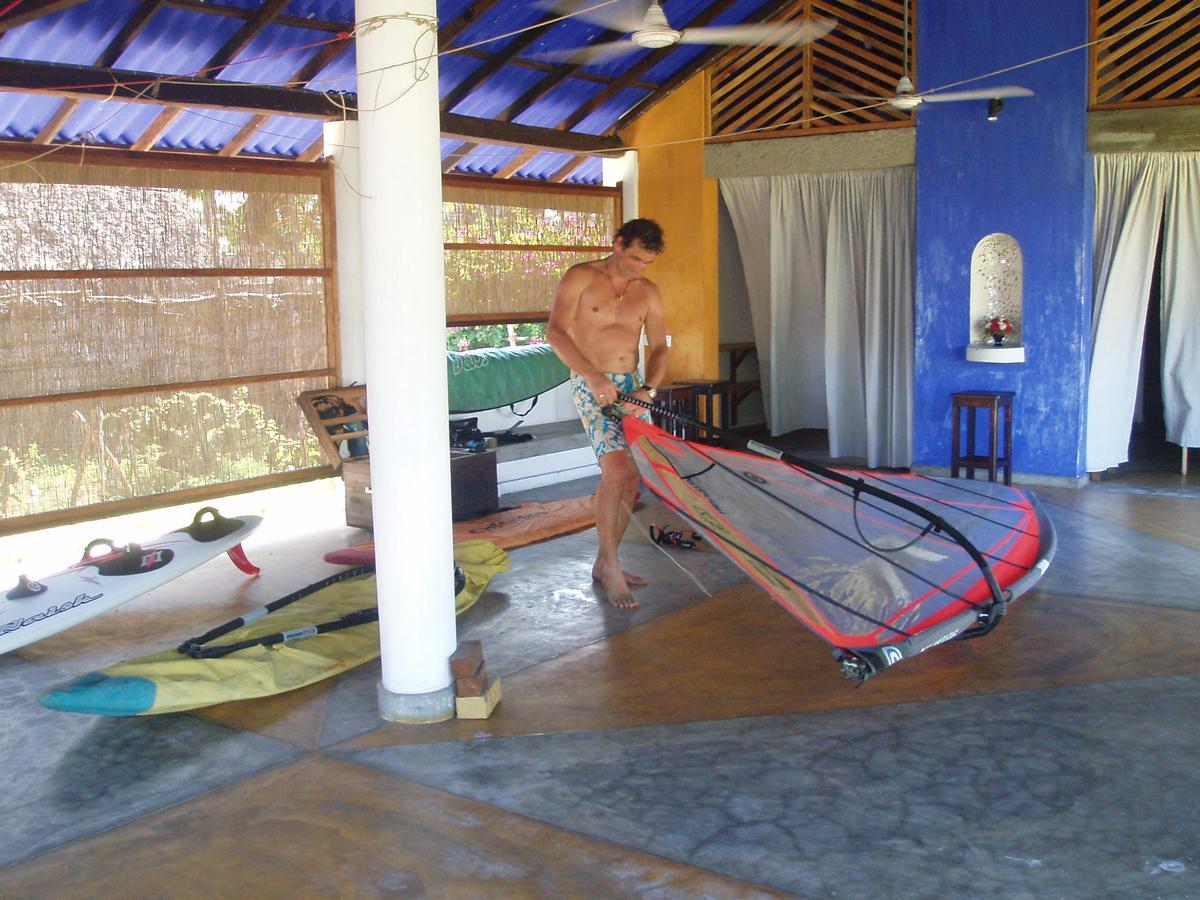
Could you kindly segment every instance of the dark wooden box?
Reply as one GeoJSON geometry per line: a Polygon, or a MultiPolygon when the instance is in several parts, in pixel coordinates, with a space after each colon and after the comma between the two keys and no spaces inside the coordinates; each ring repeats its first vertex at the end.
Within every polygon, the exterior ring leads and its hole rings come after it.
{"type": "MultiPolygon", "coordinates": [[[[495,450],[473,453],[451,450],[451,463],[452,518],[455,522],[494,513],[499,507],[495,450]]],[[[345,487],[346,509],[346,524],[351,527],[372,528],[372,504],[369,459],[359,458],[343,461],[341,472],[345,487]]]]}
{"type": "Polygon", "coordinates": [[[452,517],[454,521],[475,518],[495,512],[498,508],[498,494],[496,452],[491,449],[476,453],[451,450],[451,473],[452,517]]]}

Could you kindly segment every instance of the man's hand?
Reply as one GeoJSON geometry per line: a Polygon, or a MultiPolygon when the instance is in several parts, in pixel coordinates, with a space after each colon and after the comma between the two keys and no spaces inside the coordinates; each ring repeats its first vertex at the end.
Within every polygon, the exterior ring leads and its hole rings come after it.
{"type": "Polygon", "coordinates": [[[616,385],[610,380],[600,375],[587,376],[587,384],[602,408],[617,403],[619,391],[616,385]]]}
{"type": "Polygon", "coordinates": [[[651,389],[646,386],[642,386],[632,393],[631,397],[642,402],[653,405],[655,401],[655,396],[651,393],[651,389]]]}

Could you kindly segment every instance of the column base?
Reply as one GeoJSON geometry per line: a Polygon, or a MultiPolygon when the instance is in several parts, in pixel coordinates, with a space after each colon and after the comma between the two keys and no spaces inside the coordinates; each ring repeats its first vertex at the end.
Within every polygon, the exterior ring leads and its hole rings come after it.
{"type": "Polygon", "coordinates": [[[421,694],[404,694],[391,692],[380,681],[377,685],[377,700],[380,717],[386,721],[404,724],[431,724],[445,721],[455,717],[455,688],[453,683],[440,690],[421,694]]]}

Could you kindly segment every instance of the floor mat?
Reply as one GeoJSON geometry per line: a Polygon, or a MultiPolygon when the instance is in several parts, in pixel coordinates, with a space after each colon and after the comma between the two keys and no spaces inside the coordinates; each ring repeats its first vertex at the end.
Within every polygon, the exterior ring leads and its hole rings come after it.
{"type": "MultiPolygon", "coordinates": [[[[502,549],[513,549],[586,529],[595,525],[594,497],[589,495],[556,501],[527,503],[483,517],[454,524],[454,541],[487,540],[502,549]]],[[[341,565],[368,565],[373,563],[375,558],[374,544],[371,540],[329,552],[322,556],[325,562],[341,565]]]]}

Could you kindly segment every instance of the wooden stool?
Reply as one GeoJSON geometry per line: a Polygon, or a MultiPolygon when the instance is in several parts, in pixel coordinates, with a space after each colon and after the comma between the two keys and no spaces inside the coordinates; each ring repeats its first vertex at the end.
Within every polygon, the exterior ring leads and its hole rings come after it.
{"type": "MultiPolygon", "coordinates": [[[[678,383],[691,387],[694,416],[705,424],[717,427],[728,428],[731,406],[731,382],[721,380],[685,379],[678,383]],[[719,426],[716,420],[719,413],[719,426]]],[[[718,443],[718,438],[709,430],[705,435],[696,437],[710,443],[718,443]]]]}
{"type": "Polygon", "coordinates": [[[974,480],[976,467],[988,469],[989,481],[995,482],[998,468],[1004,470],[1004,484],[1012,485],[1012,407],[1014,392],[1009,391],[952,392],[952,443],[951,476],[957,479],[961,467],[966,468],[968,477],[974,480]],[[984,456],[976,453],[976,411],[984,408],[990,412],[990,423],[988,454],[984,456]],[[967,417],[967,443],[965,455],[961,453],[961,415],[964,411],[967,417]],[[998,449],[999,426],[999,412],[1004,410],[1004,438],[1002,455],[998,449]]]}

